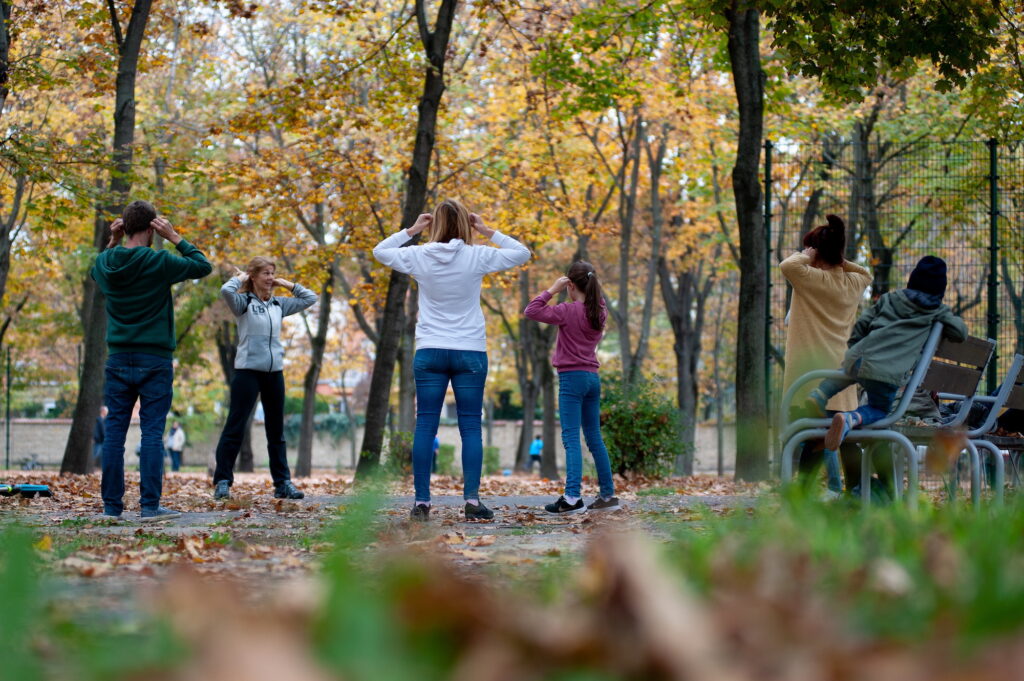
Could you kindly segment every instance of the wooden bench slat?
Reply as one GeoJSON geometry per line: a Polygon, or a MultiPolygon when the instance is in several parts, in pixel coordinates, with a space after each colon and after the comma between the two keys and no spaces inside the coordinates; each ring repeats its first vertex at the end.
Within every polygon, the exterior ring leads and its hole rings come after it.
{"type": "Polygon", "coordinates": [[[964,395],[970,397],[974,395],[982,376],[982,371],[978,369],[939,362],[933,362],[922,383],[922,388],[926,391],[940,392],[964,395]]]}
{"type": "Polygon", "coordinates": [[[1006,406],[1007,408],[1018,409],[1024,409],[1024,387],[1019,384],[1014,387],[1007,399],[1006,406]]]}
{"type": "Polygon", "coordinates": [[[965,364],[979,368],[985,368],[994,349],[994,344],[985,338],[969,337],[964,342],[958,343],[945,339],[941,340],[934,356],[939,359],[965,364]]]}

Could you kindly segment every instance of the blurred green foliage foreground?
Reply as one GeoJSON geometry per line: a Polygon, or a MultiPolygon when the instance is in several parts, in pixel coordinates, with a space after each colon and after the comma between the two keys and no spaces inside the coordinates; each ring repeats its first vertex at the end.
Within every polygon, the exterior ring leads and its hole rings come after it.
{"type": "Polygon", "coordinates": [[[332,534],[334,549],[325,555],[320,578],[285,582],[257,598],[245,586],[170,570],[135,618],[71,615],[49,588],[62,578],[40,571],[28,531],[5,530],[0,552],[0,679],[117,679],[429,681],[609,680],[858,679],[887,680],[1018,679],[1024,664],[1024,511],[1019,502],[978,511],[954,506],[910,512],[898,506],[870,510],[776,497],[729,515],[697,514],[651,535],[607,533],[596,536],[586,556],[512,577],[499,570],[472,573],[379,537],[378,499],[365,495],[349,506],[332,534]]]}

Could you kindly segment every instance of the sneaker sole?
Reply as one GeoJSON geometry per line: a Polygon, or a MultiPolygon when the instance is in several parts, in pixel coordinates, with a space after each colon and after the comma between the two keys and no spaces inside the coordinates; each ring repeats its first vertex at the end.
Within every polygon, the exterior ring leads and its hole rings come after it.
{"type": "Polygon", "coordinates": [[[578,509],[570,509],[562,511],[552,511],[545,508],[545,512],[552,515],[566,515],[581,514],[587,511],[586,505],[578,509]]]}
{"type": "Polygon", "coordinates": [[[141,517],[140,520],[141,523],[155,523],[167,521],[182,517],[181,514],[176,514],[172,515],[165,515],[145,517],[141,517]]]}
{"type": "Polygon", "coordinates": [[[598,508],[588,508],[587,510],[590,512],[598,512],[596,513],[607,512],[618,511],[622,509],[621,505],[617,504],[613,506],[602,507],[598,508]]]}
{"type": "Polygon", "coordinates": [[[842,434],[845,424],[845,419],[842,414],[836,414],[833,418],[829,428],[824,439],[824,448],[835,452],[839,447],[841,443],[842,434]]]}

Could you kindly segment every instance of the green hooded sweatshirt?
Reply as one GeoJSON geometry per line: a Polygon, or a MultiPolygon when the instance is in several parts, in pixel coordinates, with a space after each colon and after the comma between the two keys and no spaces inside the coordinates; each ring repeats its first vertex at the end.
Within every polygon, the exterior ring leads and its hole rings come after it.
{"type": "Polygon", "coordinates": [[[98,257],[90,273],[104,295],[108,322],[106,338],[110,354],[137,352],[152,354],[170,358],[176,346],[176,339],[171,286],[178,282],[205,277],[212,271],[212,267],[199,249],[182,238],[176,247],[181,257],[166,250],[157,250],[142,246],[131,248],[116,246],[103,251],[98,257]]]}
{"type": "Polygon", "coordinates": [[[854,378],[873,380],[901,387],[918,360],[934,323],[940,322],[944,325],[943,336],[955,342],[963,342],[967,337],[967,328],[962,319],[952,313],[949,307],[941,303],[941,296],[935,296],[911,289],[901,289],[884,294],[855,322],[843,363],[843,371],[854,378]]]}

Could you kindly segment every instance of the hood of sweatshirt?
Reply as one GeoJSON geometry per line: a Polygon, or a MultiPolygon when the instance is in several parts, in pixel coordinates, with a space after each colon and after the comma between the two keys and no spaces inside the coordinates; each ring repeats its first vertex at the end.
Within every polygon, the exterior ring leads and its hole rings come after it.
{"type": "Polygon", "coordinates": [[[447,265],[453,262],[460,252],[468,247],[462,239],[454,239],[446,243],[440,242],[433,242],[423,245],[422,252],[427,259],[442,265],[447,265]]]}
{"type": "Polygon", "coordinates": [[[933,310],[937,308],[942,304],[943,296],[937,294],[929,293],[914,289],[903,289],[902,291],[908,300],[915,304],[919,307],[926,310],[933,310]]]}
{"type": "Polygon", "coordinates": [[[145,247],[126,248],[118,246],[105,252],[103,257],[97,259],[95,266],[110,284],[112,288],[119,288],[131,286],[147,275],[152,277],[152,269],[151,262],[156,254],[151,248],[145,247]]]}

